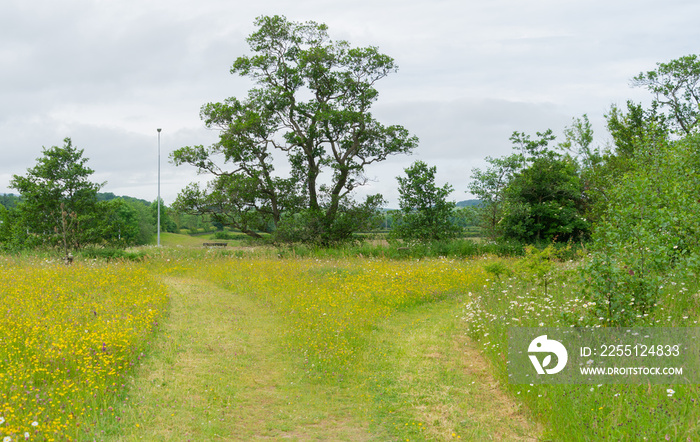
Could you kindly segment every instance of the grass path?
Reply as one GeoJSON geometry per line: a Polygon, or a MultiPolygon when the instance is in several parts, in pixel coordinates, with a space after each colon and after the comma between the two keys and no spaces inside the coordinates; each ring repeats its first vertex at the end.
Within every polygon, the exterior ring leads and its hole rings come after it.
{"type": "Polygon", "coordinates": [[[457,296],[396,313],[377,328],[370,345],[377,353],[372,364],[374,368],[376,413],[382,421],[404,440],[462,440],[485,441],[491,440],[524,441],[537,441],[538,428],[530,423],[517,405],[499,389],[498,384],[489,373],[489,366],[464,333],[464,323],[460,313],[465,302],[464,296],[457,296]]]}
{"type": "Polygon", "coordinates": [[[312,381],[303,374],[302,361],[282,350],[278,342],[280,321],[269,309],[244,293],[233,293],[196,279],[169,278],[165,281],[171,288],[170,313],[144,362],[128,386],[128,394],[116,409],[117,421],[104,428],[104,440],[127,441],[144,440],[148,441],[283,440],[382,440],[534,440],[535,428],[529,425],[517,407],[502,394],[488,373],[488,368],[466,339],[460,314],[464,299],[453,298],[396,313],[377,327],[368,338],[367,353],[353,376],[341,385],[312,381]]]}
{"type": "Polygon", "coordinates": [[[168,279],[168,283],[172,290],[170,315],[154,348],[130,386],[128,398],[120,408],[120,422],[107,431],[112,440],[124,441],[137,440],[158,441],[162,440],[195,441],[274,439],[305,440],[367,440],[373,437],[362,422],[354,420],[348,408],[354,401],[344,400],[342,391],[326,387],[309,388],[292,368],[299,364],[280,351],[276,341],[278,322],[265,307],[243,295],[236,295],[202,281],[190,279],[168,279]]]}

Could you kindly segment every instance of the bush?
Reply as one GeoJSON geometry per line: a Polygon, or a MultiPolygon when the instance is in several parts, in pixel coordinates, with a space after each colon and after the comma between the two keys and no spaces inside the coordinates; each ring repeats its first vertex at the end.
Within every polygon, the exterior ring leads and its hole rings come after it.
{"type": "Polygon", "coordinates": [[[235,239],[235,237],[227,232],[223,231],[218,231],[214,233],[213,237],[214,239],[223,240],[230,240],[235,239]]]}
{"type": "Polygon", "coordinates": [[[695,135],[667,145],[644,145],[636,155],[634,168],[609,193],[610,203],[600,223],[595,229],[592,239],[590,260],[584,271],[588,299],[596,303],[595,315],[609,326],[626,326],[643,320],[656,307],[660,287],[673,269],[691,272],[700,251],[698,244],[700,237],[700,176],[696,173],[700,168],[700,136],[695,135]]]}
{"type": "Polygon", "coordinates": [[[119,260],[136,261],[144,259],[147,255],[145,252],[129,252],[121,249],[107,248],[87,248],[80,251],[79,256],[90,259],[103,259],[108,261],[113,260],[119,260]]]}

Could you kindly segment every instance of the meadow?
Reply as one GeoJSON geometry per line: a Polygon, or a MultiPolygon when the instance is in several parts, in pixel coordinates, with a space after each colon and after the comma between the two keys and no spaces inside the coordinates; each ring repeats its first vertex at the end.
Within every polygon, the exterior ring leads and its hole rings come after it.
{"type": "Polygon", "coordinates": [[[167,292],[165,287],[144,268],[128,264],[115,266],[98,263],[81,262],[69,267],[57,262],[43,260],[19,261],[0,257],[0,291],[2,298],[3,321],[0,326],[0,430],[3,440],[77,440],[84,434],[85,428],[114,417],[110,404],[113,398],[123,393],[123,377],[142,356],[167,307],[167,292]]]}
{"type": "MultiPolygon", "coordinates": [[[[530,250],[526,257],[516,260],[495,260],[485,267],[492,270],[489,280],[481,291],[473,293],[465,307],[465,317],[470,338],[479,344],[480,350],[491,362],[492,372],[510,395],[525,404],[535,420],[544,425],[542,440],[678,440],[687,441],[700,439],[700,388],[696,385],[518,385],[507,382],[508,327],[604,327],[604,318],[595,318],[593,302],[586,300],[579,269],[584,260],[553,259],[542,264],[542,253],[530,250]]],[[[639,327],[697,327],[700,319],[700,286],[695,278],[672,273],[665,276],[659,301],[653,314],[640,319],[639,327]]]]}
{"type": "MultiPolygon", "coordinates": [[[[205,250],[180,246],[145,249],[135,255],[137,260],[83,258],[67,267],[41,257],[0,258],[0,290],[6,315],[0,330],[3,345],[0,349],[0,435],[8,440],[248,440],[258,438],[302,440],[669,440],[697,440],[700,393],[697,386],[543,385],[509,385],[506,371],[507,327],[596,326],[582,291],[579,268],[585,257],[571,251],[541,252],[531,249],[517,259],[484,254],[466,259],[373,257],[370,248],[354,253],[317,253],[307,250],[205,250]]],[[[697,326],[700,289],[696,281],[669,274],[657,312],[645,319],[647,326],[697,326]]]]}

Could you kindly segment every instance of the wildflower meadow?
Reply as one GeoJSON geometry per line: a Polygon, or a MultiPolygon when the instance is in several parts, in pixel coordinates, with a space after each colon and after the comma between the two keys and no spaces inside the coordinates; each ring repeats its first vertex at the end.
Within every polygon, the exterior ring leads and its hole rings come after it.
{"type": "Polygon", "coordinates": [[[436,301],[448,296],[474,290],[484,284],[486,273],[481,267],[471,262],[443,259],[417,261],[395,261],[380,259],[349,259],[341,260],[295,259],[247,259],[219,260],[214,265],[198,268],[201,277],[228,287],[243,286],[254,296],[270,304],[285,321],[284,338],[288,347],[300,349],[315,368],[314,375],[338,374],[351,365],[364,348],[367,336],[378,322],[389,317],[394,311],[436,301]]]}
{"type": "MultiPolygon", "coordinates": [[[[168,392],[171,403],[163,403],[161,392],[178,380],[153,382],[142,363],[160,350],[151,344],[158,340],[169,350],[159,371],[176,370],[179,355],[218,352],[212,345],[235,350],[216,362],[213,369],[236,374],[238,385],[214,370],[202,392],[217,392],[199,414],[177,424],[190,429],[217,415],[222,423],[205,433],[187,432],[189,438],[299,437],[302,426],[316,429],[315,438],[325,438],[334,431],[326,411],[352,414],[352,422],[364,422],[361,434],[356,424],[344,424],[347,438],[387,440],[477,440],[493,433],[506,440],[696,440],[700,390],[694,385],[511,385],[507,379],[507,333],[509,327],[596,327],[604,325],[582,282],[583,253],[529,249],[523,258],[494,257],[402,259],[358,256],[285,256],[268,249],[256,252],[167,249],[144,250],[137,262],[80,259],[70,266],[40,258],[0,258],[0,290],[5,315],[0,330],[0,440],[133,440],[176,437],[168,433],[148,433],[149,418],[166,427],[170,416],[192,416],[194,405],[184,412],[173,409],[174,402],[193,403],[177,389],[168,392]],[[209,286],[219,287],[217,296],[246,298],[247,309],[217,312],[216,335],[200,348],[195,340],[214,318],[189,318],[180,325],[180,337],[161,331],[173,319],[168,312],[174,288],[189,284],[205,290],[188,304],[195,307],[207,299],[209,286]],[[245,368],[248,359],[264,364],[263,356],[243,359],[256,318],[245,318],[246,328],[234,328],[241,317],[263,310],[271,325],[256,343],[281,349],[274,365],[245,368]],[[226,423],[228,410],[270,417],[266,425],[239,419],[236,425],[226,423]],[[487,421],[473,413],[496,414],[503,406],[518,410],[487,421]],[[498,434],[517,417],[534,424],[498,434]],[[254,399],[259,389],[273,395],[258,404],[254,399]],[[277,374],[254,375],[267,367],[277,374]],[[269,410],[270,402],[279,407],[276,414],[269,410]],[[148,394],[161,394],[160,399],[149,399],[148,394]],[[224,407],[216,415],[210,407],[224,407]],[[249,379],[240,370],[250,370],[249,379]],[[148,405],[148,414],[138,411],[148,405]]],[[[655,312],[639,319],[644,326],[698,326],[699,283],[686,273],[666,276],[655,312]]]]}
{"type": "MultiPolygon", "coordinates": [[[[511,395],[526,405],[537,421],[545,423],[544,440],[697,440],[700,436],[697,423],[700,419],[700,388],[696,385],[524,385],[510,384],[508,380],[508,327],[606,327],[606,318],[596,316],[596,303],[587,296],[580,269],[585,260],[568,260],[550,256],[544,268],[537,269],[541,253],[531,249],[524,259],[495,260],[485,268],[492,268],[488,280],[479,290],[472,293],[464,308],[464,318],[469,336],[479,344],[481,351],[491,363],[492,371],[511,395]],[[504,268],[503,274],[492,270],[504,268]]],[[[700,316],[700,285],[684,271],[667,273],[659,288],[661,294],[653,314],[639,315],[639,327],[697,327],[700,316]]]]}
{"type": "Polygon", "coordinates": [[[122,392],[124,375],[142,356],[147,346],[147,341],[157,327],[167,306],[167,294],[164,286],[152,278],[145,268],[127,264],[113,265],[85,262],[70,266],[42,261],[29,262],[0,259],[0,293],[2,297],[3,320],[0,324],[0,431],[4,441],[40,440],[53,441],[79,439],[101,420],[117,419],[109,410],[110,398],[122,392]]]}

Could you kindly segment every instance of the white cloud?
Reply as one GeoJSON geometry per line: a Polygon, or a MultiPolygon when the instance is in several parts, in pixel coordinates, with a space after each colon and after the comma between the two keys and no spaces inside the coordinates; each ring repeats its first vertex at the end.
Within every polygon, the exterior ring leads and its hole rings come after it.
{"type": "MultiPolygon", "coordinates": [[[[698,29],[694,21],[700,12],[700,4],[690,0],[561,1],[557,0],[466,2],[458,0],[416,1],[381,0],[348,2],[263,0],[247,4],[222,0],[161,0],[106,2],[85,0],[23,2],[6,0],[0,20],[0,85],[0,193],[8,191],[9,176],[23,173],[41,153],[41,146],[60,145],[64,137],[71,137],[78,147],[84,148],[97,179],[109,181],[105,190],[154,200],[156,128],[162,126],[164,152],[189,144],[210,144],[217,135],[203,128],[197,113],[203,103],[244,95],[252,83],[228,73],[232,60],[248,51],[245,37],[254,30],[253,19],[261,14],[282,14],[293,20],[327,22],[332,38],[349,40],[353,45],[374,45],[397,60],[400,72],[382,81],[375,115],[385,124],[402,124],[422,139],[414,157],[394,158],[367,171],[379,180],[365,191],[380,191],[396,202],[395,177],[417,157],[438,167],[438,177],[456,187],[454,199],[462,199],[471,168],[483,165],[483,157],[509,153],[508,137],[514,130],[530,132],[551,128],[557,133],[575,117],[588,113],[602,143],[605,139],[602,117],[612,103],[624,104],[627,99],[648,100],[646,92],[628,87],[629,79],[641,71],[653,69],[655,64],[697,51],[698,29]]],[[[163,195],[168,203],[190,180],[203,180],[190,169],[168,165],[163,154],[163,195]]]]}

